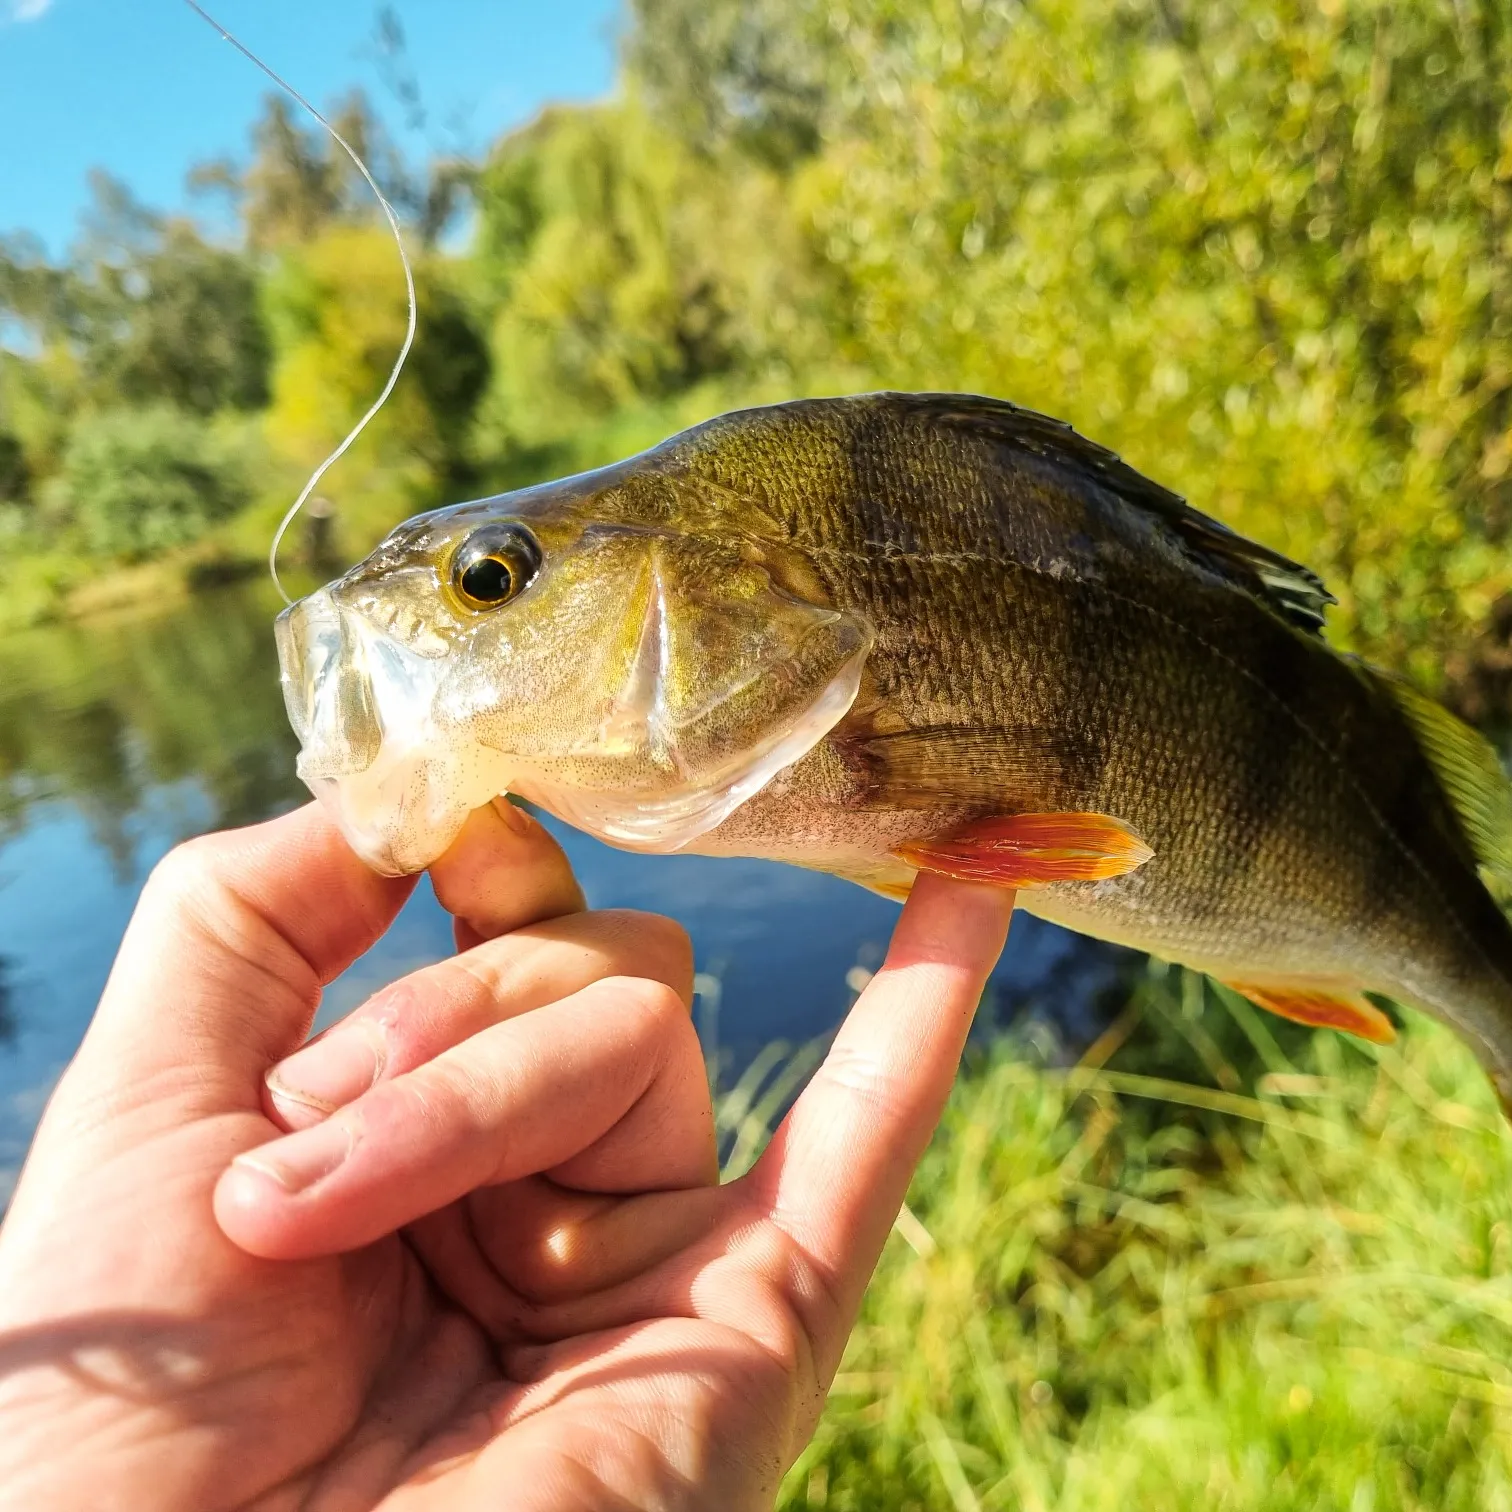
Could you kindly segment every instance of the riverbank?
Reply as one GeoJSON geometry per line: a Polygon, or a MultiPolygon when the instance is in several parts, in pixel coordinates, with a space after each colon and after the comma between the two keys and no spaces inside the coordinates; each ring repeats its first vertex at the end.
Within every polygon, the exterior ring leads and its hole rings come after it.
{"type": "MultiPolygon", "coordinates": [[[[104,560],[68,540],[52,548],[26,541],[0,559],[0,636],[51,623],[94,618],[187,601],[195,593],[266,574],[269,543],[299,483],[280,479],[278,486],[267,487],[253,504],[195,541],[136,562],[104,560]]],[[[369,480],[354,490],[335,519],[325,551],[324,571],[312,565],[307,520],[291,532],[283,560],[290,590],[305,591],[372,546],[393,524],[413,512],[410,493],[400,487],[379,487],[369,480]]]]}

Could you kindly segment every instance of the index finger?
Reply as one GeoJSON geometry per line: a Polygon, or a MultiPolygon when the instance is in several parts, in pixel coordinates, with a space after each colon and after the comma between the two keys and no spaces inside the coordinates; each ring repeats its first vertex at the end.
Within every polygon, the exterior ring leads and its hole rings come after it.
{"type": "Polygon", "coordinates": [[[790,1235],[820,1273],[823,1283],[816,1296],[792,1298],[818,1344],[838,1351],[921,1155],[943,1110],[982,990],[1004,944],[1014,902],[1012,891],[920,874],[893,935],[886,961],[858,999],[821,1067],[782,1124],[749,1179],[775,1222],[790,1235]]]}

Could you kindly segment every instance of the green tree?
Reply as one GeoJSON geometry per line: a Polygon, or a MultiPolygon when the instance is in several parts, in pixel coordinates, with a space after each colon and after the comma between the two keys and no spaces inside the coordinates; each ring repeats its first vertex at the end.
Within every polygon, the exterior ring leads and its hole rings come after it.
{"type": "Polygon", "coordinates": [[[105,558],[137,558],[192,541],[210,525],[247,503],[250,496],[245,463],[225,438],[216,435],[204,422],[164,405],[155,408],[106,411],[79,420],[71,431],[56,489],[56,502],[77,526],[86,545],[105,558]]]}
{"type": "MultiPolygon", "coordinates": [[[[273,442],[289,459],[311,467],[334,446],[379,393],[403,340],[406,318],[404,285],[390,237],[375,227],[342,226],[330,229],[305,247],[286,250],[267,281],[266,294],[277,354],[268,427],[273,442]]],[[[412,358],[384,414],[366,441],[367,454],[419,470],[411,481],[424,494],[467,476],[467,436],[473,413],[489,377],[488,344],[446,266],[434,258],[415,263],[419,330],[412,358]]]]}
{"type": "MultiPolygon", "coordinates": [[[[251,156],[244,166],[226,157],[199,164],[190,173],[191,187],[200,192],[226,193],[237,211],[247,248],[258,254],[309,243],[334,225],[376,222],[381,213],[370,188],[341,146],[281,94],[269,93],[251,132],[251,156]]],[[[334,127],[361,157],[383,192],[425,248],[432,248],[455,219],[470,192],[473,164],[455,155],[440,155],[421,172],[410,170],[361,90],[353,90],[328,115],[334,127]]]]}
{"type": "Polygon", "coordinates": [[[749,160],[725,166],[661,128],[634,98],[611,105],[554,109],[500,144],[477,178],[478,227],[474,258],[479,283],[494,308],[492,337],[495,377],[484,420],[496,447],[559,441],[606,415],[687,393],[717,379],[729,393],[744,391],[781,367],[789,390],[805,356],[804,333],[791,313],[808,291],[809,252],[785,202],[784,176],[770,165],[749,160]]]}
{"type": "Polygon", "coordinates": [[[633,25],[625,42],[626,61],[655,113],[681,137],[704,152],[719,153],[732,148],[782,166],[812,153],[820,143],[823,124],[831,109],[832,84],[825,12],[809,0],[743,0],[739,3],[706,3],[702,0],[632,0],[633,25]]]}
{"type": "Polygon", "coordinates": [[[209,245],[187,220],[163,218],[139,205],[124,186],[98,172],[91,177],[92,199],[67,262],[50,265],[36,248],[16,239],[0,248],[0,313],[19,328],[39,370],[68,368],[74,391],[63,398],[56,380],[49,386],[66,407],[165,402],[204,415],[223,408],[253,409],[266,403],[269,348],[259,308],[256,269],[239,253],[209,245]]]}
{"type": "Polygon", "coordinates": [[[28,492],[29,472],[23,446],[19,438],[8,430],[0,429],[0,504],[18,502],[25,498],[28,492]]]}
{"type": "Polygon", "coordinates": [[[256,409],[267,403],[270,347],[260,310],[256,272],[243,256],[207,245],[185,222],[167,224],[156,244],[97,284],[101,303],[86,342],[85,371],[92,388],[110,396],[130,396],[140,402],[164,401],[203,415],[225,408],[256,409]]]}

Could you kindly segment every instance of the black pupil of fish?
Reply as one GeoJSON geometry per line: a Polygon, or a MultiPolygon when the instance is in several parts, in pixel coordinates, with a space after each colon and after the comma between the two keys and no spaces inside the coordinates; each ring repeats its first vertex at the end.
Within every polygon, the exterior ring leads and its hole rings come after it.
{"type": "Polygon", "coordinates": [[[498,603],[509,597],[513,590],[515,575],[513,568],[506,562],[494,557],[484,557],[469,565],[462,574],[461,587],[468,597],[479,603],[498,603]]]}

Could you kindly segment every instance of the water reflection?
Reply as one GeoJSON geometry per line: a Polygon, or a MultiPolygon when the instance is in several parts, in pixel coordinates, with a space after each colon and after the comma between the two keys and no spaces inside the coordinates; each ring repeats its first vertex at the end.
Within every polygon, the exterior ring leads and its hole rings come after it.
{"type": "Polygon", "coordinates": [[[19,829],[38,800],[64,798],[84,817],[93,838],[123,877],[130,873],[140,836],[136,828],[153,792],[187,781],[195,786],[217,825],[247,823],[298,800],[300,793],[292,774],[296,745],[283,717],[268,628],[279,605],[270,588],[210,594],[167,612],[117,621],[51,627],[0,642],[0,838],[19,829]]]}
{"type": "MultiPolygon", "coordinates": [[[[206,829],[253,821],[305,800],[293,771],[295,744],[283,714],[270,628],[279,601],[263,585],[241,585],[116,622],[51,627],[0,642],[0,1196],[6,1190],[52,1082],[77,1045],[146,872],[174,842],[206,829]]],[[[773,1038],[802,1040],[831,1028],[848,1005],[847,971],[878,964],[897,906],[832,878],[759,862],[627,855],[557,826],[593,904],[670,912],[691,931],[699,970],[720,984],[700,1005],[700,1029],[723,1052],[732,1071],[773,1038]]],[[[1008,958],[993,982],[997,1018],[1011,1017],[1028,1003],[1049,1004],[1069,1042],[1084,1043],[1098,1031],[1101,995],[1122,976],[1125,958],[1020,915],[1008,958]]],[[[328,991],[322,1021],[346,1011],[376,986],[449,950],[449,923],[423,884],[387,937],[328,991]]]]}

